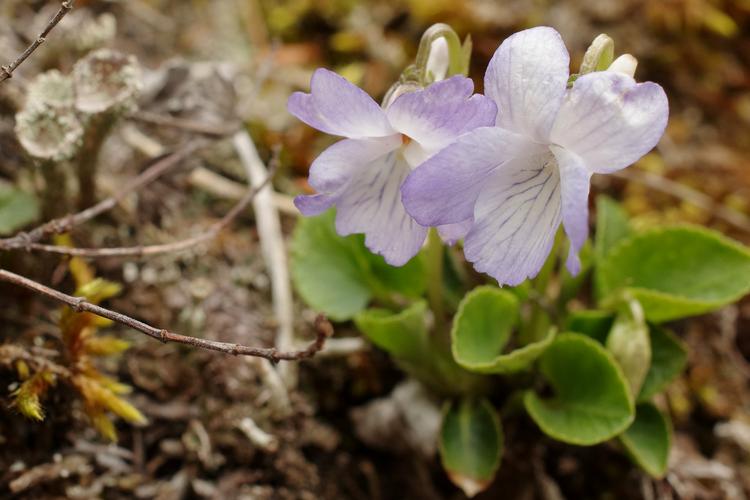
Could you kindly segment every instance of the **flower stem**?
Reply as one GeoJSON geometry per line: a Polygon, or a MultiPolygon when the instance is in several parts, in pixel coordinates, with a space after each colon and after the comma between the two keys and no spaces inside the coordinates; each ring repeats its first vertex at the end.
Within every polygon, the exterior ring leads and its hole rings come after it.
{"type": "Polygon", "coordinates": [[[553,247],[546,262],[537,276],[532,282],[532,294],[536,295],[537,300],[532,301],[531,312],[528,320],[522,329],[520,337],[522,343],[526,344],[538,341],[546,334],[551,325],[551,319],[541,302],[547,298],[550,281],[558,261],[559,249],[562,244],[563,238],[563,233],[561,229],[557,234],[555,240],[553,247]]]}
{"type": "Polygon", "coordinates": [[[444,254],[443,245],[440,237],[435,228],[430,228],[428,235],[428,240],[426,252],[427,276],[427,289],[428,301],[435,320],[436,330],[440,330],[445,320],[445,315],[443,291],[443,260],[444,254]]]}

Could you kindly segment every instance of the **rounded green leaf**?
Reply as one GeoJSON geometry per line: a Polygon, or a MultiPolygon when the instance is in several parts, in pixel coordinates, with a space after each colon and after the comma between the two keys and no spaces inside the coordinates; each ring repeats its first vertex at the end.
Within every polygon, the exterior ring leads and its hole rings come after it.
{"type": "Polygon", "coordinates": [[[513,293],[491,286],[482,286],[474,289],[464,297],[455,316],[451,333],[453,357],[459,365],[474,372],[500,374],[517,372],[526,368],[540,355],[553,340],[555,333],[552,329],[544,339],[524,346],[505,354],[501,353],[509,340],[513,329],[518,322],[519,310],[518,300],[513,293]]]}
{"type": "Polygon", "coordinates": [[[304,301],[311,307],[326,314],[332,319],[339,321],[348,320],[366,307],[373,297],[388,297],[392,294],[399,294],[417,298],[424,290],[425,282],[423,263],[418,256],[402,267],[397,268],[388,265],[381,256],[372,254],[364,245],[363,235],[339,236],[336,232],[334,223],[335,211],[331,210],[319,216],[300,218],[293,235],[291,247],[291,274],[296,289],[304,301]]]}
{"type": "Polygon", "coordinates": [[[444,410],[439,445],[440,454],[443,466],[452,482],[461,489],[470,498],[484,490],[490,485],[500,465],[504,439],[499,418],[494,408],[485,399],[477,400],[464,399],[457,404],[455,402],[447,404],[444,410]]]}
{"type": "Polygon", "coordinates": [[[651,364],[638,396],[638,401],[646,401],[661,391],[676,377],[682,372],[687,362],[687,348],[671,332],[663,328],[651,325],[650,330],[650,339],[652,355],[651,364]]]}
{"type": "Polygon", "coordinates": [[[425,318],[427,307],[425,300],[412,304],[409,308],[397,313],[382,309],[368,309],[357,314],[354,319],[357,328],[371,341],[377,346],[395,357],[410,360],[416,360],[426,355],[425,340],[427,332],[425,318]]]}
{"type": "Polygon", "coordinates": [[[651,231],[626,239],[611,250],[600,266],[602,292],[611,296],[626,288],[642,304],[647,320],[654,322],[662,322],[711,311],[733,302],[750,292],[750,251],[745,247],[713,231],[696,227],[679,227],[651,231]]]}
{"type": "Polygon", "coordinates": [[[671,444],[671,426],[667,417],[660,412],[656,406],[651,403],[638,404],[636,411],[636,418],[629,428],[620,436],[620,440],[633,461],[653,477],[662,478],[667,468],[669,451],[671,444]]]}
{"type": "Polygon", "coordinates": [[[530,416],[547,435],[564,442],[580,445],[593,445],[611,438],[626,429],[633,420],[634,412],[632,400],[626,379],[611,354],[597,342],[584,335],[566,332],[557,337],[540,358],[540,370],[553,388],[555,395],[553,399],[543,399],[534,392],[527,392],[524,397],[524,405],[530,416]]]}

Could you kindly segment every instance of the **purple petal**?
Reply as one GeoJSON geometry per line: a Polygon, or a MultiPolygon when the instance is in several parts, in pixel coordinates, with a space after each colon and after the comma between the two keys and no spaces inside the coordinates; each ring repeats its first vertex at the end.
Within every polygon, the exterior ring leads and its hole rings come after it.
{"type": "Polygon", "coordinates": [[[420,251],[427,233],[427,228],[420,225],[407,214],[401,201],[400,186],[410,170],[409,165],[396,153],[391,152],[372,162],[342,190],[336,202],[337,208],[336,226],[338,234],[345,235],[356,233],[365,233],[365,245],[373,252],[382,255],[389,264],[396,266],[402,266],[420,251]]]}
{"type": "Polygon", "coordinates": [[[636,161],[654,147],[662,136],[668,120],[668,100],[663,90],[659,85],[650,82],[638,84],[628,75],[606,71],[591,73],[578,78],[566,97],[550,136],[550,141],[574,152],[584,160],[589,169],[596,173],[609,173],[625,168],[636,161]]]}
{"type": "Polygon", "coordinates": [[[496,51],[488,66],[485,76],[485,94],[497,104],[498,112],[496,124],[500,127],[524,134],[539,142],[545,142],[564,97],[569,76],[569,55],[558,32],[548,27],[539,27],[519,32],[507,38],[496,51]]]}
{"type": "Polygon", "coordinates": [[[395,129],[419,143],[430,154],[437,152],[462,134],[478,127],[493,125],[497,111],[494,103],[489,99],[480,95],[473,95],[473,82],[468,78],[457,76],[433,84],[423,90],[407,93],[399,96],[386,111],[389,121],[395,129]]]}
{"type": "Polygon", "coordinates": [[[569,271],[575,276],[580,271],[580,261],[578,253],[588,237],[588,200],[591,174],[582,159],[575,154],[563,148],[556,146],[550,146],[558,164],[561,187],[562,213],[562,222],[566,233],[570,241],[570,247],[566,264],[569,271]]]}
{"type": "Polygon", "coordinates": [[[352,177],[357,175],[367,164],[400,146],[402,141],[398,134],[385,137],[370,139],[344,139],[334,144],[325,150],[315,159],[310,168],[309,183],[315,189],[322,192],[330,192],[337,191],[347,183],[352,177]]]}
{"type": "Polygon", "coordinates": [[[474,216],[475,222],[464,242],[465,255],[478,271],[488,273],[502,285],[518,285],[528,278],[536,276],[550,253],[561,218],[560,179],[557,166],[552,155],[547,152],[513,162],[497,170],[486,182],[477,200],[474,216]]]}
{"type": "Polygon", "coordinates": [[[473,219],[469,219],[457,223],[438,226],[437,227],[438,232],[442,240],[447,244],[452,246],[458,241],[462,239],[467,235],[473,224],[473,219]]]}
{"type": "Polygon", "coordinates": [[[429,159],[411,173],[402,187],[402,198],[407,211],[421,224],[427,226],[436,226],[461,222],[471,218],[474,212],[474,205],[488,175],[495,169],[513,159],[523,155],[532,154],[540,148],[522,136],[496,127],[482,127],[461,136],[458,140],[429,159]]]}
{"type": "Polygon", "coordinates": [[[295,205],[302,214],[306,216],[314,216],[320,214],[332,206],[335,202],[335,198],[327,194],[317,194],[315,195],[302,195],[295,197],[294,202],[295,205]]]}
{"type": "Polygon", "coordinates": [[[395,133],[390,126],[383,110],[369,95],[337,74],[325,69],[317,69],[311,80],[311,94],[296,92],[289,97],[287,106],[290,113],[309,125],[326,133],[352,138],[381,137],[395,133]]]}

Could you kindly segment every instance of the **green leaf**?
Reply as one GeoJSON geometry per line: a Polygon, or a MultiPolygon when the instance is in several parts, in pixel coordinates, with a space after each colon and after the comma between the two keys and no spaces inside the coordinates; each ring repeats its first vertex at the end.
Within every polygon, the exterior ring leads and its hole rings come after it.
{"type": "Polygon", "coordinates": [[[292,278],[296,289],[305,302],[314,309],[324,312],[332,319],[339,321],[350,319],[375,297],[388,301],[393,293],[417,298],[424,291],[425,282],[422,260],[418,257],[398,269],[386,264],[382,257],[372,254],[366,249],[362,235],[342,237],[336,233],[334,224],[335,212],[331,210],[319,216],[300,219],[294,232],[291,248],[291,264],[292,278]]]}
{"type": "Polygon", "coordinates": [[[541,340],[513,350],[505,354],[501,353],[509,340],[513,329],[518,322],[520,304],[513,293],[491,286],[482,286],[474,289],[465,296],[455,316],[451,333],[453,357],[459,365],[474,372],[500,374],[512,373],[525,369],[547,348],[554,338],[555,333],[553,329],[541,340]]]}
{"type": "Polygon", "coordinates": [[[565,324],[565,331],[580,333],[589,336],[604,345],[614,322],[615,317],[613,313],[608,311],[594,310],[573,311],[568,317],[565,324]]]}
{"type": "Polygon", "coordinates": [[[574,276],[568,271],[567,267],[563,267],[561,274],[561,283],[558,304],[566,304],[577,296],[580,290],[586,282],[595,262],[594,252],[591,243],[587,240],[579,252],[579,257],[581,264],[580,272],[574,276]]]}
{"type": "Polygon", "coordinates": [[[651,325],[650,330],[650,339],[652,354],[651,364],[638,397],[639,402],[647,401],[656,394],[660,392],[676,377],[683,371],[687,362],[687,348],[671,332],[661,327],[651,325]]]}
{"type": "Polygon", "coordinates": [[[624,309],[617,315],[612,328],[607,338],[606,346],[616,359],[628,381],[631,395],[637,395],[643,384],[651,363],[651,348],[648,327],[643,316],[643,310],[637,301],[631,300],[624,309]]]}
{"type": "Polygon", "coordinates": [[[0,234],[9,234],[38,219],[39,215],[39,208],[38,203],[35,197],[23,191],[14,188],[10,186],[0,184],[0,234]]]}
{"type": "Polygon", "coordinates": [[[634,462],[652,476],[658,478],[663,477],[667,469],[668,457],[671,444],[671,426],[666,416],[660,412],[658,408],[650,402],[637,405],[635,421],[631,425],[620,437],[621,442],[634,462]]]}
{"type": "Polygon", "coordinates": [[[713,231],[696,227],[679,227],[666,229],[653,230],[627,239],[612,249],[600,266],[602,292],[611,299],[626,289],[642,304],[647,320],[657,323],[712,311],[737,300],[750,291],[750,250],[743,246],[713,231]]]}
{"type": "Polygon", "coordinates": [[[357,328],[371,341],[377,346],[395,357],[410,360],[418,360],[425,356],[425,348],[427,331],[425,317],[427,306],[425,301],[419,301],[397,314],[383,309],[368,309],[357,314],[354,319],[357,328]]]}
{"type": "MultiPolygon", "coordinates": [[[[594,247],[594,253],[597,264],[601,263],[609,253],[612,248],[616,246],[619,242],[627,238],[631,233],[628,216],[620,204],[608,197],[603,195],[599,195],[596,200],[596,229],[594,247]]],[[[603,288],[601,273],[597,270],[594,275],[594,281],[595,297],[601,297],[603,288]]]]}
{"type": "Polygon", "coordinates": [[[504,439],[499,418],[495,410],[488,401],[464,399],[457,404],[455,402],[447,404],[444,409],[442,426],[439,439],[439,449],[443,466],[452,482],[461,489],[470,498],[484,490],[490,485],[500,465],[504,439]]]}
{"type": "Polygon", "coordinates": [[[487,378],[472,373],[459,366],[453,359],[445,344],[435,341],[428,330],[426,317],[427,305],[422,299],[401,312],[393,312],[383,309],[368,309],[357,314],[354,319],[356,325],[361,332],[377,346],[390,354],[404,370],[425,384],[438,394],[445,395],[463,395],[487,392],[487,378]]]}
{"type": "Polygon", "coordinates": [[[524,407],[543,432],[557,440],[578,445],[593,445],[609,439],[626,429],[633,420],[634,410],[626,379],[611,354],[597,342],[581,334],[565,333],[557,337],[540,358],[540,370],[555,391],[555,398],[543,399],[534,392],[528,391],[524,397],[524,407]]]}
{"type": "Polygon", "coordinates": [[[631,231],[628,217],[621,205],[614,200],[604,195],[599,195],[596,200],[596,229],[594,249],[595,256],[599,260],[603,259],[609,252],[615,246],[630,235],[631,231]]]}

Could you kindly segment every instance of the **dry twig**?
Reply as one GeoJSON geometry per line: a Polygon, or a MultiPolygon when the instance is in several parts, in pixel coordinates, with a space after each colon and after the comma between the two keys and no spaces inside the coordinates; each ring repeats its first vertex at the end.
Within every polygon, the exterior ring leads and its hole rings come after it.
{"type": "Polygon", "coordinates": [[[35,40],[11,63],[0,67],[0,83],[11,78],[14,71],[41,45],[45,42],[48,35],[57,25],[73,8],[73,0],[62,0],[60,8],[47,24],[43,30],[35,40]]]}
{"type": "Polygon", "coordinates": [[[316,318],[315,325],[317,338],[303,350],[293,351],[280,351],[275,348],[266,348],[246,346],[240,344],[216,341],[187,336],[164,329],[159,329],[121,313],[87,302],[84,298],[72,296],[61,292],[9,271],[0,269],[0,280],[15,285],[19,286],[66,304],[78,312],[88,312],[132,328],[162,342],[173,342],[234,355],[252,356],[266,359],[274,363],[281,361],[295,361],[312,357],[324,347],[326,339],[333,334],[333,328],[326,318],[321,315],[316,318]]]}
{"type": "MultiPolygon", "coordinates": [[[[289,273],[278,211],[274,206],[271,186],[260,191],[253,201],[256,218],[256,225],[260,240],[262,253],[271,277],[273,308],[279,326],[275,345],[282,350],[291,349],[294,344],[293,317],[293,304],[289,273]]],[[[233,136],[234,147],[246,171],[249,182],[258,188],[268,174],[267,169],[260,158],[254,143],[247,130],[241,130],[233,136]]],[[[296,374],[294,366],[288,365],[283,368],[281,374],[288,387],[296,386],[296,374]]]]}
{"type": "Polygon", "coordinates": [[[140,111],[131,115],[130,118],[137,121],[154,125],[162,126],[180,129],[189,132],[201,134],[209,136],[221,137],[231,135],[241,128],[241,124],[237,124],[233,126],[209,125],[197,121],[169,116],[145,111],[140,111]]]}
{"type": "Polygon", "coordinates": [[[120,191],[96,204],[80,212],[49,221],[28,232],[23,232],[11,237],[0,240],[0,250],[27,249],[47,236],[64,233],[78,225],[84,223],[113,208],[120,201],[132,192],[137,190],[153,181],[188,157],[206,143],[199,142],[192,142],[175,152],[163,157],[125,185],[120,191]]]}
{"type": "Polygon", "coordinates": [[[49,245],[34,243],[27,245],[28,249],[73,256],[95,258],[144,256],[183,251],[214,239],[233,222],[236,217],[251,203],[257,193],[269,183],[274,174],[275,168],[271,168],[263,183],[248,190],[245,194],[223,218],[198,235],[185,239],[169,243],[144,246],[104,248],[74,248],[56,245],[49,245]]]}

